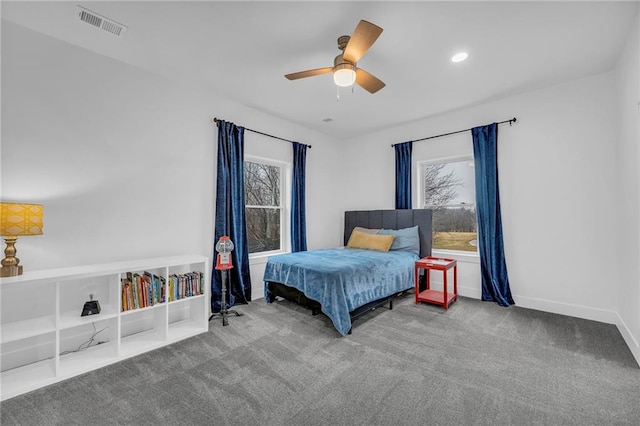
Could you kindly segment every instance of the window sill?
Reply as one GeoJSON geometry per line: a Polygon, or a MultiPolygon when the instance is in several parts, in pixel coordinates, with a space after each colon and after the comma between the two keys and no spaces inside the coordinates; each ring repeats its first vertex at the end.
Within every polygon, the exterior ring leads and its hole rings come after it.
{"type": "Polygon", "coordinates": [[[448,250],[437,249],[433,249],[432,254],[433,256],[450,258],[463,263],[472,263],[479,264],[480,262],[479,256],[477,252],[468,252],[448,250]]]}
{"type": "Polygon", "coordinates": [[[277,255],[289,253],[290,252],[286,251],[281,250],[279,251],[273,251],[266,253],[262,254],[250,255],[249,258],[249,263],[252,265],[262,264],[266,264],[269,258],[269,257],[277,255]]]}

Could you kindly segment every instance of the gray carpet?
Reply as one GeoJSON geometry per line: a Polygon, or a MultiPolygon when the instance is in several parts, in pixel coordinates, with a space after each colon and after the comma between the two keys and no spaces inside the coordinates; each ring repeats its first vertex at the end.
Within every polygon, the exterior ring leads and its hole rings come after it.
{"type": "Polygon", "coordinates": [[[218,320],[213,320],[207,333],[152,352],[0,403],[2,425],[94,424],[241,425],[500,425],[589,425],[640,424],[640,370],[616,326],[515,307],[502,308],[494,304],[461,297],[447,312],[435,306],[413,304],[413,294],[397,299],[393,310],[379,309],[356,321],[353,334],[341,339],[325,316],[311,316],[309,311],[283,300],[268,306],[262,299],[237,308],[246,316],[229,318],[230,325],[223,328],[218,320]]]}

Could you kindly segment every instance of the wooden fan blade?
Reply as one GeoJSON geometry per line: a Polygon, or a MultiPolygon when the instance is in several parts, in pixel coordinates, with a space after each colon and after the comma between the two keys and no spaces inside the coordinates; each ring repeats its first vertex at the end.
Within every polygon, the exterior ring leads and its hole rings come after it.
{"type": "Polygon", "coordinates": [[[383,30],[382,28],[365,20],[361,20],[355,29],[348,43],[344,50],[343,57],[347,61],[355,63],[359,61],[361,57],[365,54],[381,34],[383,30]]]}
{"type": "Polygon", "coordinates": [[[286,79],[293,80],[308,77],[324,74],[328,73],[333,71],[333,67],[324,67],[326,68],[321,68],[310,70],[293,73],[285,75],[286,79]]]}
{"type": "Polygon", "coordinates": [[[385,83],[380,80],[376,77],[364,70],[359,67],[356,71],[356,83],[372,94],[376,92],[385,87],[385,83]]]}

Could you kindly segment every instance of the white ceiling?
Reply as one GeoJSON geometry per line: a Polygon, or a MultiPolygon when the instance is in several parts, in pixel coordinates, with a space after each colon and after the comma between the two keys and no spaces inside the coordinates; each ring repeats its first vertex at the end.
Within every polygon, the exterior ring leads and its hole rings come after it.
{"type": "MultiPolygon", "coordinates": [[[[205,84],[243,104],[341,139],[347,138],[520,92],[546,86],[612,69],[637,13],[638,1],[502,2],[394,2],[217,2],[213,1],[137,2],[2,2],[2,18],[76,45],[174,79],[205,84]],[[338,36],[351,33],[361,18],[383,27],[384,32],[358,65],[384,81],[388,85],[373,96],[361,88],[340,90],[340,100],[330,74],[293,81],[286,80],[283,74],[331,65],[338,52],[336,40],[338,36]],[[77,17],[77,4],[127,26],[126,36],[119,38],[80,22],[77,17]],[[466,50],[470,57],[464,62],[455,65],[449,58],[459,50],[466,50]]],[[[233,121],[235,117],[227,117],[219,110],[220,117],[233,121]]]]}

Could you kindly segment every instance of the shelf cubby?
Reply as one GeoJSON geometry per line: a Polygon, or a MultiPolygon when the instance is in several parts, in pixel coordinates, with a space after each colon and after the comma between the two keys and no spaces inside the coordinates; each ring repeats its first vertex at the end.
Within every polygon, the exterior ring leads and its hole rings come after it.
{"type": "Polygon", "coordinates": [[[55,331],[56,323],[56,286],[54,282],[39,280],[27,285],[21,282],[9,282],[5,285],[3,280],[0,301],[0,319],[2,326],[0,337],[0,342],[5,343],[55,331]]]}
{"type": "Polygon", "coordinates": [[[141,333],[152,332],[156,334],[160,340],[166,340],[167,319],[166,306],[163,304],[142,308],[126,312],[127,314],[121,316],[121,334],[122,338],[126,338],[130,336],[134,336],[141,333]]]}
{"type": "Polygon", "coordinates": [[[160,347],[208,331],[209,295],[209,259],[202,256],[179,256],[181,257],[158,258],[28,272],[20,276],[0,279],[0,366],[0,400],[4,400],[160,347]],[[172,302],[155,303],[144,307],[123,311],[122,280],[129,273],[148,273],[163,278],[165,285],[169,275],[196,272],[200,275],[202,293],[172,302]],[[97,314],[81,316],[84,304],[91,296],[100,303],[101,311],[97,314]]]}
{"type": "Polygon", "coordinates": [[[207,316],[209,309],[207,309],[205,295],[198,295],[189,297],[173,302],[169,303],[168,307],[169,311],[168,316],[168,335],[169,339],[179,339],[183,334],[192,332],[193,329],[201,329],[205,323],[208,326],[208,318],[204,318],[204,323],[202,315],[207,316]]]}
{"type": "Polygon", "coordinates": [[[59,367],[59,375],[64,377],[74,375],[86,371],[90,365],[101,366],[106,365],[118,359],[117,343],[118,339],[118,320],[115,316],[100,318],[96,314],[83,319],[93,319],[93,321],[60,330],[59,367]]]}

